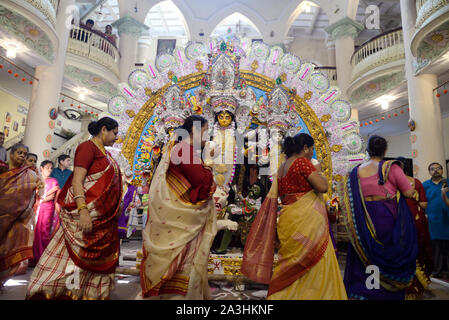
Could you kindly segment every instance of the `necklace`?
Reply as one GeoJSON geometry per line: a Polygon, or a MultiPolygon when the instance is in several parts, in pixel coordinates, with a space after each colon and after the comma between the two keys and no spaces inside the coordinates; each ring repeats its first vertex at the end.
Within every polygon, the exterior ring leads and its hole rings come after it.
{"type": "Polygon", "coordinates": [[[102,153],[106,156],[106,152],[104,146],[102,146],[93,139],[90,140],[99,148],[102,153]]]}

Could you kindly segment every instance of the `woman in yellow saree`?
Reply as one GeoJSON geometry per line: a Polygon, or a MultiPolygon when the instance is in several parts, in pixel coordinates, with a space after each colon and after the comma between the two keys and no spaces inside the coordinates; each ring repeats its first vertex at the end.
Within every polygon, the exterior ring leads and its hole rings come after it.
{"type": "Polygon", "coordinates": [[[179,143],[174,144],[174,139],[170,141],[154,174],[149,193],[149,202],[147,223],[143,232],[143,252],[144,256],[141,266],[141,284],[142,290],[136,298],[157,299],[178,299],[199,300],[211,298],[208,284],[207,269],[210,249],[217,230],[215,205],[212,195],[216,189],[211,170],[203,165],[198,150],[194,148],[196,140],[198,147],[205,145],[206,132],[208,127],[206,119],[199,116],[189,116],[182,127],[189,135],[179,143]]]}
{"type": "Polygon", "coordinates": [[[328,219],[324,203],[319,193],[327,192],[327,180],[311,162],[314,150],[314,139],[308,135],[303,133],[293,137],[287,137],[284,142],[284,152],[288,158],[279,170],[279,179],[274,179],[272,187],[257,216],[251,228],[245,248],[241,272],[249,278],[257,282],[269,284],[268,300],[346,300],[347,296],[333,246],[330,237],[328,219]],[[277,201],[278,195],[282,201],[282,207],[277,224],[277,232],[280,243],[280,248],[278,254],[278,261],[273,270],[275,229],[278,205],[277,201]]]}

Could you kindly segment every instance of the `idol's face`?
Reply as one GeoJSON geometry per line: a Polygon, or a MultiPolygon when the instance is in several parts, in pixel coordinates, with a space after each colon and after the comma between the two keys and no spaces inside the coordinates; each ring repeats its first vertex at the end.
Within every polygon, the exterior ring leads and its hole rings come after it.
{"type": "Polygon", "coordinates": [[[228,127],[232,122],[232,116],[229,112],[225,111],[223,111],[219,113],[217,119],[218,117],[218,121],[220,125],[220,126],[224,127],[228,127]]]}

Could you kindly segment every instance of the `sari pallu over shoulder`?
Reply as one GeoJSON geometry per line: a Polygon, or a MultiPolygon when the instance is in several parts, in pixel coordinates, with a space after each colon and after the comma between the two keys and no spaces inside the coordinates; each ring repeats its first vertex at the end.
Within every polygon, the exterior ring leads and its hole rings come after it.
{"type": "MultiPolygon", "coordinates": [[[[250,230],[245,247],[241,272],[251,280],[263,283],[269,283],[268,295],[273,294],[289,286],[303,275],[321,260],[327,248],[329,240],[329,231],[326,212],[323,201],[314,191],[296,195],[296,200],[283,206],[277,227],[277,231],[281,246],[279,253],[279,260],[275,266],[273,277],[274,244],[277,210],[277,192],[270,190],[271,198],[269,194],[262,205],[250,230]]],[[[276,183],[272,187],[278,188],[276,183]]]]}
{"type": "Polygon", "coordinates": [[[60,215],[60,226],[64,231],[65,241],[70,257],[78,267],[91,272],[107,274],[114,272],[118,261],[119,244],[118,231],[117,216],[120,211],[120,204],[122,188],[121,183],[121,175],[119,167],[109,154],[107,153],[109,164],[100,172],[86,176],[84,183],[85,200],[92,219],[93,228],[91,232],[87,234],[83,233],[78,225],[79,219],[76,202],[75,203],[72,183],[73,173],[69,178],[59,196],[57,201],[61,208],[60,215]]]}
{"type": "Polygon", "coordinates": [[[34,210],[31,208],[35,198],[35,191],[40,178],[28,167],[21,168],[13,169],[0,174],[0,273],[8,273],[9,275],[14,273],[14,266],[18,266],[23,261],[33,257],[32,249],[33,241],[33,235],[32,233],[34,217],[34,210]]]}
{"type": "MultiPolygon", "coordinates": [[[[380,283],[386,290],[394,292],[405,289],[410,283],[415,275],[416,265],[416,260],[418,252],[416,231],[412,215],[402,194],[397,201],[397,213],[392,231],[391,240],[387,243],[383,243],[376,233],[375,225],[367,211],[358,174],[359,165],[351,171],[344,183],[343,216],[350,238],[353,247],[364,266],[374,265],[378,267],[380,272],[380,283]]],[[[379,184],[383,184],[387,181],[389,172],[394,162],[391,161],[379,164],[379,184]]]]}
{"type": "Polygon", "coordinates": [[[171,151],[173,146],[173,141],[168,145],[156,170],[151,183],[149,193],[148,220],[143,233],[143,249],[144,257],[141,264],[141,285],[143,298],[172,294],[191,299],[201,299],[208,298],[207,265],[211,246],[216,232],[216,215],[214,202],[211,197],[196,203],[191,203],[189,199],[190,184],[183,176],[169,169],[171,151]]]}

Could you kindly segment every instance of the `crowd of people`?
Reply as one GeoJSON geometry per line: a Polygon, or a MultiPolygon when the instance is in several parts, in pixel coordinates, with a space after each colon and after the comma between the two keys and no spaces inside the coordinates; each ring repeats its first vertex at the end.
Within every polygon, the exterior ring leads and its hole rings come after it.
{"type": "MultiPolygon", "coordinates": [[[[387,140],[379,136],[370,136],[367,148],[370,159],[352,170],[344,181],[344,195],[340,201],[350,240],[343,278],[338,263],[324,198],[329,188],[327,179],[322,172],[320,163],[313,159],[315,142],[310,135],[302,133],[284,139],[283,148],[286,159],[278,171],[247,236],[241,271],[249,279],[268,285],[268,299],[277,300],[415,299],[421,297],[431,281],[430,276],[441,277],[449,268],[449,188],[440,163],[431,163],[428,168],[430,179],[423,183],[405,174],[405,159],[385,160],[387,140]],[[274,263],[275,239],[279,242],[278,261],[274,263]],[[370,282],[373,269],[379,277],[370,282]]],[[[15,144],[9,152],[9,161],[2,157],[2,137],[0,133],[0,252],[0,284],[27,268],[27,263],[35,265],[27,291],[26,299],[108,299],[115,284],[115,271],[119,260],[120,240],[130,235],[132,227],[130,211],[135,210],[137,189],[105,148],[114,144],[117,139],[118,123],[111,118],[105,117],[88,125],[92,138],[78,145],[73,162],[74,170],[70,170],[71,158],[62,154],[55,169],[51,161],[43,160],[37,169],[38,157],[22,144],[15,144]],[[129,185],[127,192],[123,193],[123,184],[129,185]]],[[[200,138],[202,148],[206,148],[208,124],[201,116],[190,116],[181,127],[190,134],[187,140],[174,134],[165,146],[148,190],[147,216],[143,234],[140,299],[207,299],[211,297],[207,278],[209,254],[217,229],[236,230],[236,222],[217,220],[213,195],[216,189],[212,169],[201,161],[201,156],[194,147],[193,139],[200,138]],[[186,151],[191,157],[181,157],[186,151]],[[183,161],[173,161],[174,156],[183,161]]]]}

